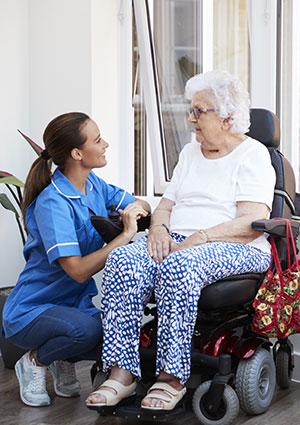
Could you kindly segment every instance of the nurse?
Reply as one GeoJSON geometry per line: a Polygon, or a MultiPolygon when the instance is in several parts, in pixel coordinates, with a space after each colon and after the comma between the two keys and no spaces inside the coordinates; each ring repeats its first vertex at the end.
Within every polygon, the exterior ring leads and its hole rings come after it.
{"type": "Polygon", "coordinates": [[[80,395],[80,384],[76,377],[74,364],[76,357],[93,350],[102,340],[102,327],[99,310],[92,304],[92,299],[97,293],[95,282],[92,276],[104,267],[108,255],[114,248],[127,244],[137,231],[137,220],[150,212],[149,203],[137,199],[122,189],[107,183],[95,175],[92,169],[104,167],[107,163],[105,152],[109,145],[102,137],[95,122],[84,113],[67,113],[54,118],[46,127],[43,137],[45,148],[41,155],[33,164],[26,180],[22,211],[29,234],[24,250],[26,264],[13,291],[8,298],[3,311],[3,334],[21,348],[28,350],[16,364],[15,368],[20,387],[20,395],[23,402],[30,406],[46,406],[50,404],[50,399],[46,389],[46,373],[48,369],[52,375],[56,394],[63,397],[74,397],[80,395]],[[94,215],[107,216],[112,204],[116,205],[124,225],[124,231],[106,246],[104,242],[91,224],[90,217],[94,215]],[[50,159],[57,167],[52,176],[50,159]]]}

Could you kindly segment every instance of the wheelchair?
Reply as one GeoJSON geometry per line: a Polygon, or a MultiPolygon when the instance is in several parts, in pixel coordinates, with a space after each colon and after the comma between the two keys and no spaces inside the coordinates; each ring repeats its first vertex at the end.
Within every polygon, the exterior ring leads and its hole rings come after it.
{"type": "MultiPolygon", "coordinates": [[[[191,374],[187,384],[187,401],[191,401],[194,413],[202,425],[227,425],[233,422],[238,415],[240,407],[248,415],[257,415],[266,411],[271,404],[276,385],[283,389],[289,387],[293,371],[293,347],[289,339],[278,339],[275,343],[267,338],[254,333],[251,329],[253,314],[252,303],[265,274],[252,273],[228,277],[204,288],[199,301],[198,315],[192,340],[191,363],[191,374]]],[[[251,124],[248,135],[258,140],[267,147],[276,173],[276,184],[270,220],[252,222],[252,228],[273,235],[279,254],[282,267],[286,268],[286,235],[285,222],[273,218],[282,217],[290,220],[294,239],[297,240],[299,232],[298,212],[295,207],[295,181],[293,171],[287,160],[278,150],[280,138],[279,119],[272,113],[264,109],[252,109],[250,118],[251,124]]],[[[142,378],[138,386],[136,400],[129,405],[110,407],[89,407],[98,411],[99,415],[146,420],[165,421],[176,419],[185,413],[184,403],[171,412],[160,414],[147,412],[140,408],[141,399],[155,379],[155,366],[157,315],[155,304],[148,304],[145,309],[145,316],[153,317],[141,328],[140,350],[142,378]]],[[[100,217],[92,217],[92,223],[107,243],[111,240],[123,229],[114,210],[110,218],[100,217]]],[[[91,371],[93,385],[96,389],[106,378],[101,371],[101,362],[96,362],[91,371]]],[[[140,223],[139,230],[144,230],[149,224],[149,220],[145,223],[140,223]]]]}

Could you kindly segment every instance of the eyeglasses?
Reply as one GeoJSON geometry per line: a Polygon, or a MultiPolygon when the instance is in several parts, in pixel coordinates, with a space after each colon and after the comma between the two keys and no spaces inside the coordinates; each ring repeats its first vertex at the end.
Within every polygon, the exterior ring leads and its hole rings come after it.
{"type": "Polygon", "coordinates": [[[210,109],[200,108],[190,108],[189,110],[189,114],[190,114],[194,113],[193,114],[195,118],[195,119],[199,119],[200,118],[200,114],[203,113],[211,111],[216,111],[216,109],[208,108],[210,109]]]}

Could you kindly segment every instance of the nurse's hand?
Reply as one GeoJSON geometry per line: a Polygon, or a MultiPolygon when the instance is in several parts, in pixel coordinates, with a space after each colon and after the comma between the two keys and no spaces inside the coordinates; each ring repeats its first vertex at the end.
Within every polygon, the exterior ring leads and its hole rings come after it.
{"type": "Polygon", "coordinates": [[[139,205],[135,203],[130,203],[132,204],[128,204],[124,210],[119,209],[118,212],[120,213],[121,219],[123,223],[124,228],[122,233],[126,235],[131,239],[136,233],[138,228],[137,225],[137,220],[142,217],[146,217],[149,213],[139,205]]]}
{"type": "Polygon", "coordinates": [[[176,244],[169,235],[167,230],[163,226],[159,225],[153,225],[153,227],[150,227],[147,240],[147,248],[150,256],[159,264],[173,251],[176,246],[176,244]]]}

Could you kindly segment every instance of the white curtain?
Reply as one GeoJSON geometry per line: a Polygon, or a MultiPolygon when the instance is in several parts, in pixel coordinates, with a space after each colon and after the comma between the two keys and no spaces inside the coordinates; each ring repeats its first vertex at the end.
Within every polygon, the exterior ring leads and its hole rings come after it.
{"type": "Polygon", "coordinates": [[[214,0],[214,7],[213,50],[213,69],[224,69],[239,77],[242,81],[246,89],[249,89],[249,49],[248,28],[247,7],[246,0],[214,0]]]}

